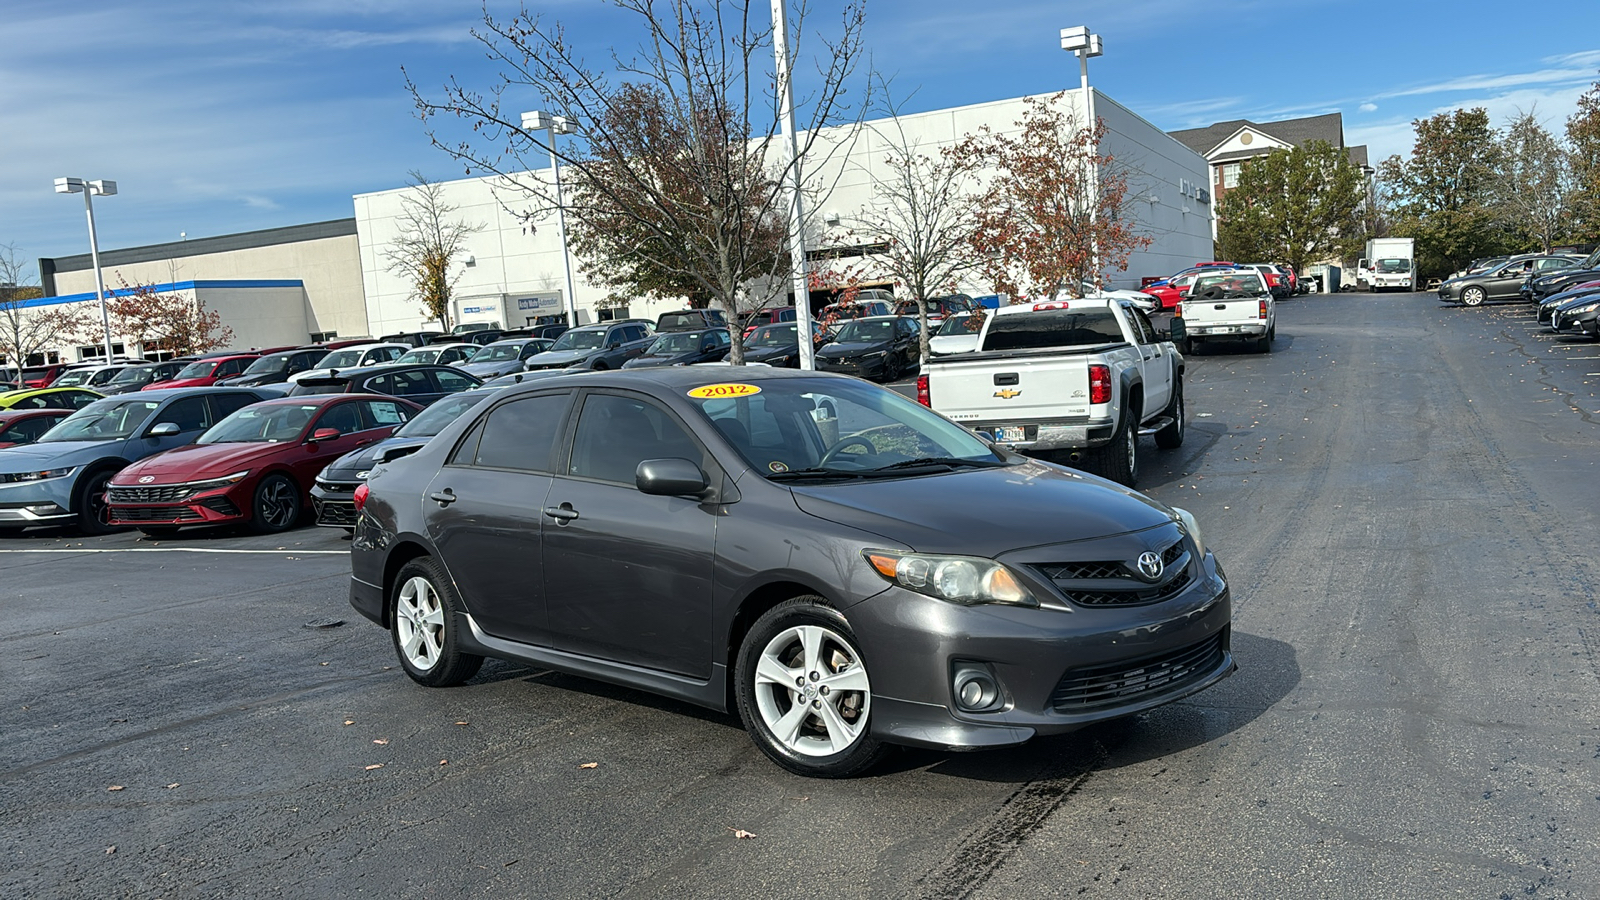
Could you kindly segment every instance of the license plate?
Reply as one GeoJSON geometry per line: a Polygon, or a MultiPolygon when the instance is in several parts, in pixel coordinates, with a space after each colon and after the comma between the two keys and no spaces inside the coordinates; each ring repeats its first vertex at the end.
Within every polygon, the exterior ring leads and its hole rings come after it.
{"type": "Polygon", "coordinates": [[[995,428],[996,440],[1000,442],[1016,442],[1026,440],[1026,432],[1024,427],[1018,426],[1004,426],[995,428]]]}

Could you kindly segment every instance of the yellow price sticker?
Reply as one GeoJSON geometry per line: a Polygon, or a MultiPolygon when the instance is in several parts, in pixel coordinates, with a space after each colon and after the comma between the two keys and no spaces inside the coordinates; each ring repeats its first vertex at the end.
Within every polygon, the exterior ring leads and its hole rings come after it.
{"type": "Polygon", "coordinates": [[[750,396],[760,393],[762,389],[755,385],[734,383],[701,386],[688,391],[688,396],[698,399],[720,399],[750,396]]]}

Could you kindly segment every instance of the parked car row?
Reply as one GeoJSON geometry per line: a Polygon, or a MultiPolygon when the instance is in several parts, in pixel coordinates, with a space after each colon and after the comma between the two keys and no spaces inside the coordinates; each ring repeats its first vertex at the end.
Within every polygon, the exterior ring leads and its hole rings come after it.
{"type": "Polygon", "coordinates": [[[1441,282],[1437,290],[1438,299],[1443,302],[1475,307],[1488,302],[1533,300],[1532,283],[1537,280],[1573,271],[1581,271],[1586,261],[1583,257],[1563,254],[1524,254],[1477,261],[1465,271],[1441,282]]]}

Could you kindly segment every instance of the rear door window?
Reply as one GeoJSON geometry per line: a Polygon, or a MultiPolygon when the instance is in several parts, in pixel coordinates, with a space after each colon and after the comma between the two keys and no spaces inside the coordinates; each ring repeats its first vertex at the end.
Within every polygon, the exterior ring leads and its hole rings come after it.
{"type": "Polygon", "coordinates": [[[438,387],[438,392],[451,393],[467,390],[475,386],[475,382],[463,374],[441,369],[430,372],[438,387]]]}
{"type": "Polygon", "coordinates": [[[409,409],[394,401],[386,400],[366,400],[353,405],[359,407],[362,415],[364,429],[398,427],[410,418],[409,409]]]}
{"type": "Polygon", "coordinates": [[[497,406],[486,416],[471,456],[471,465],[482,467],[546,473],[553,471],[553,455],[571,397],[570,393],[554,393],[515,399],[497,406]]]}

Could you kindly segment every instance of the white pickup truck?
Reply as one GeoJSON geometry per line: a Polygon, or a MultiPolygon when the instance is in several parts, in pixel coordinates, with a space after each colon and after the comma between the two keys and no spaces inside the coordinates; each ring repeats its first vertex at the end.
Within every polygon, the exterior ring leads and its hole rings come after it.
{"type": "Polygon", "coordinates": [[[1159,448],[1177,448],[1184,437],[1183,356],[1155,330],[1144,313],[1121,299],[1102,297],[1056,300],[1000,308],[986,317],[974,352],[930,359],[918,381],[918,400],[966,427],[1021,452],[1068,465],[1091,468],[1106,477],[1132,487],[1138,475],[1138,436],[1152,433],[1159,448]]]}
{"type": "Polygon", "coordinates": [[[1275,338],[1275,302],[1262,275],[1253,268],[1205,270],[1184,290],[1170,328],[1172,338],[1183,352],[1197,352],[1200,345],[1218,342],[1248,342],[1256,352],[1270,352],[1275,338]]]}

